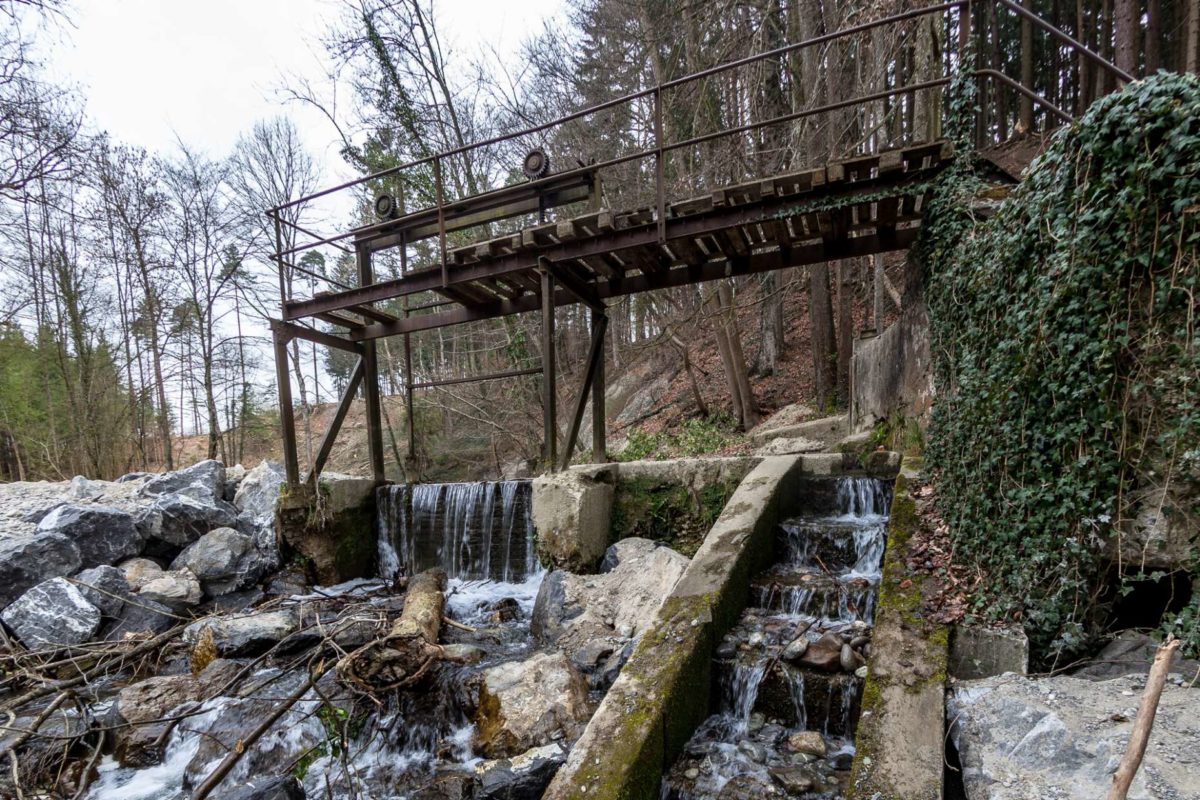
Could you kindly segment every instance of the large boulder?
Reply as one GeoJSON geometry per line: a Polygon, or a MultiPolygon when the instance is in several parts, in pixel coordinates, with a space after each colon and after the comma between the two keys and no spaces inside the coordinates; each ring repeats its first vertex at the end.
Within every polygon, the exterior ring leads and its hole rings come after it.
{"type": "Polygon", "coordinates": [[[161,603],[142,597],[136,597],[125,603],[119,615],[107,628],[104,633],[104,639],[108,641],[119,641],[129,638],[146,638],[166,631],[178,622],[178,617],[171,608],[161,603]]]}
{"type": "Polygon", "coordinates": [[[238,511],[248,514],[256,522],[270,522],[274,515],[275,507],[281,488],[286,481],[285,469],[278,463],[265,460],[245,474],[238,486],[233,502],[238,511]]]}
{"type": "Polygon", "coordinates": [[[562,652],[536,654],[523,661],[508,662],[483,670],[479,677],[479,701],[475,717],[476,728],[474,745],[477,752],[487,758],[506,758],[557,741],[574,742],[593,713],[588,701],[586,680],[562,652]]]}
{"type": "Polygon", "coordinates": [[[539,800],[556,771],[566,761],[567,749],[560,741],[535,748],[512,758],[487,760],[476,765],[477,787],[474,797],[478,800],[539,800]]]}
{"type": "Polygon", "coordinates": [[[191,571],[185,568],[165,572],[159,577],[145,584],[138,593],[139,598],[163,604],[174,609],[184,609],[197,605],[202,598],[202,589],[199,581],[191,571]]]}
{"type": "Polygon", "coordinates": [[[532,517],[538,534],[536,545],[538,557],[546,565],[575,572],[593,572],[609,544],[609,531],[617,469],[616,465],[588,465],[538,477],[533,483],[532,498],[532,517]]]}
{"type": "Polygon", "coordinates": [[[211,503],[223,499],[226,479],[225,468],[218,460],[205,460],[186,468],[161,474],[151,478],[142,485],[139,491],[144,496],[151,497],[171,495],[184,495],[205,503],[211,503]]]}
{"type": "Polygon", "coordinates": [[[552,644],[572,656],[582,653],[600,639],[612,641],[618,651],[628,641],[637,637],[653,623],[658,610],[687,567],[690,560],[662,544],[647,539],[629,538],[618,542],[609,549],[604,559],[605,572],[597,575],[580,575],[558,570],[547,576],[539,590],[532,615],[531,629],[536,641],[545,644],[552,644]]]}
{"type": "Polygon", "coordinates": [[[46,533],[0,540],[0,607],[7,606],[27,590],[46,579],[72,574],[83,565],[79,549],[73,539],[61,533],[46,533]]]}
{"type": "Polygon", "coordinates": [[[101,611],[88,601],[79,588],[65,578],[56,577],[34,586],[6,608],[0,616],[6,624],[27,647],[34,648],[45,646],[78,644],[90,640],[101,626],[101,611]]]}
{"type": "MultiPolygon", "coordinates": [[[[1060,800],[1092,800],[1108,796],[1113,773],[1125,752],[1145,680],[1143,676],[1130,676],[1099,682],[1064,676],[1038,679],[1009,675],[958,683],[947,696],[947,721],[963,767],[962,776],[968,800],[1026,800],[1030,798],[1056,798],[1060,800]]],[[[1146,754],[1129,793],[1129,798],[1200,798],[1200,692],[1169,681],[1162,695],[1146,754]]]]}
{"type": "Polygon", "coordinates": [[[262,576],[266,570],[264,559],[255,546],[252,538],[231,528],[218,528],[207,533],[184,549],[172,564],[172,569],[187,568],[200,580],[206,594],[212,597],[221,596],[248,586],[262,576]]]}
{"type": "Polygon", "coordinates": [[[119,616],[124,607],[126,599],[131,595],[124,573],[119,569],[108,564],[85,570],[76,575],[72,580],[87,600],[101,611],[103,616],[111,618],[119,616]]]}
{"type": "Polygon", "coordinates": [[[141,550],[143,542],[132,515],[115,508],[97,505],[70,504],[59,506],[48,513],[39,521],[37,535],[62,534],[74,541],[79,551],[83,566],[94,566],[102,564],[113,564],[121,560],[138,554],[141,550]]]}
{"type": "Polygon", "coordinates": [[[286,775],[269,778],[257,777],[241,785],[230,788],[225,796],[225,800],[305,800],[306,796],[305,790],[297,778],[292,775],[286,775]]]}
{"type": "Polygon", "coordinates": [[[171,494],[161,496],[149,507],[142,510],[137,520],[139,528],[147,539],[154,539],[176,548],[186,546],[211,530],[222,527],[234,527],[237,523],[236,510],[218,496],[214,499],[201,499],[185,494],[171,494]]]}
{"type": "MultiPolygon", "coordinates": [[[[1126,630],[1117,634],[1085,665],[1073,671],[1072,675],[1093,680],[1105,680],[1131,674],[1147,674],[1160,644],[1152,639],[1148,634],[1133,630],[1126,630]]],[[[1173,656],[1170,671],[1186,676],[1200,675],[1200,659],[1187,659],[1177,650],[1173,656]]]]}
{"type": "Polygon", "coordinates": [[[279,610],[206,618],[189,625],[183,632],[183,641],[194,646],[205,630],[211,631],[218,654],[228,657],[256,654],[279,642],[299,628],[299,615],[292,607],[279,610]]]}
{"type": "Polygon", "coordinates": [[[125,687],[119,692],[111,711],[116,717],[114,728],[114,753],[121,766],[142,768],[158,763],[162,759],[166,733],[174,723],[163,720],[173,710],[184,704],[197,701],[202,695],[200,683],[190,675],[156,676],[125,687]]]}

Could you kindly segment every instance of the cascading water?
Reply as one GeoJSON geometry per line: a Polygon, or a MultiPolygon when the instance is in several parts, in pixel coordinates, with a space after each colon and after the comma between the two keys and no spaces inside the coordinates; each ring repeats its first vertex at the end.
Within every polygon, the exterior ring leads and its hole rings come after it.
{"type": "Polygon", "coordinates": [[[853,756],[853,731],[857,718],[885,539],[891,487],[877,479],[849,477],[838,479],[832,492],[814,482],[807,494],[811,513],[782,522],[777,540],[780,561],[753,580],[750,607],[717,649],[715,673],[722,689],[717,712],[701,725],[663,781],[663,800],[709,800],[713,798],[755,798],[771,794],[813,800],[840,798],[853,756]]]}
{"type": "MultiPolygon", "coordinates": [[[[378,552],[381,580],[359,580],[282,599],[283,605],[310,604],[300,617],[323,618],[320,603],[363,609],[369,618],[394,618],[397,599],[390,589],[393,578],[438,566],[448,573],[445,614],[463,625],[442,627],[441,643],[477,650],[478,665],[441,664],[422,691],[394,693],[354,723],[354,733],[342,740],[328,708],[319,716],[332,687],[311,690],[269,734],[252,747],[233,777],[244,778],[252,768],[270,777],[276,767],[301,779],[308,796],[345,800],[379,800],[422,795],[443,780],[468,781],[478,760],[471,747],[476,731],[466,707],[469,674],[530,650],[529,621],[544,573],[534,558],[530,482],[429,484],[384,487],[378,491],[378,552]],[[302,762],[278,763],[275,752],[303,752],[302,762]],[[291,746],[283,747],[273,737],[281,737],[291,746]]],[[[251,728],[308,670],[295,668],[289,655],[286,667],[263,671],[285,683],[264,690],[271,700],[250,700],[233,694],[211,698],[166,736],[161,763],[139,769],[121,765],[112,755],[102,760],[87,800],[183,800],[225,755],[209,753],[216,731],[227,733],[232,725],[251,728]]]]}
{"type": "Polygon", "coordinates": [[[498,581],[520,583],[536,572],[533,544],[534,531],[530,509],[531,485],[528,481],[488,482],[397,485],[380,488],[377,493],[379,558],[381,577],[392,579],[399,573],[410,575],[432,567],[441,567],[451,579],[498,581]]]}

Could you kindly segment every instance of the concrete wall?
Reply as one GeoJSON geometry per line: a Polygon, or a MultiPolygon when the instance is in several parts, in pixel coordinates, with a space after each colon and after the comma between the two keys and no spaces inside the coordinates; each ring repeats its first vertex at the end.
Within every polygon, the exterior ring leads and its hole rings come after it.
{"type": "Polygon", "coordinates": [[[851,429],[862,430],[899,412],[907,417],[922,417],[933,404],[932,360],[930,350],[929,319],[923,302],[914,302],[904,309],[900,319],[881,334],[872,338],[856,340],[852,364],[851,429]]]}

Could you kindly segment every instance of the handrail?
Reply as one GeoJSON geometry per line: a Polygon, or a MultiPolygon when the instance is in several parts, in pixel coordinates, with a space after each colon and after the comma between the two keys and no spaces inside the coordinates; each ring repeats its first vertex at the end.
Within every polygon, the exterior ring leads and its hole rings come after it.
{"type": "MultiPolygon", "coordinates": [[[[549,121],[419,158],[278,205],[266,211],[276,226],[277,249],[273,256],[282,271],[286,266],[304,272],[299,266],[289,264],[284,258],[328,244],[349,251],[342,242],[353,237],[360,248],[394,231],[397,224],[437,211],[443,285],[449,280],[444,222],[447,213],[515,188],[511,185],[452,200],[446,199],[441,175],[445,161],[485,147],[526,137],[623,105],[652,98],[654,123],[651,146],[521,184],[521,188],[535,190],[567,178],[653,158],[655,204],[661,237],[666,214],[666,189],[663,174],[666,155],[675,151],[820,114],[951,84],[953,70],[962,68],[962,53],[941,77],[883,91],[866,94],[673,142],[665,141],[662,128],[663,92],[755,63],[897,23],[959,9],[959,47],[963,47],[971,35],[973,4],[993,2],[1041,29],[1126,83],[1135,79],[1073,37],[1013,0],[949,0],[929,6],[911,9],[719,64],[581,109],[549,121]],[[324,238],[281,216],[282,210],[431,163],[434,167],[437,199],[435,205],[324,238]],[[314,238],[284,250],[280,230],[284,224],[314,238]]],[[[1013,90],[1064,122],[1074,122],[1074,118],[1029,87],[995,69],[983,68],[972,71],[977,78],[991,80],[1013,90]]]]}
{"type": "Polygon", "coordinates": [[[1105,59],[1071,36],[1034,13],[1011,0],[991,0],[1006,7],[1082,53],[1094,62],[1108,70],[1126,83],[1133,82],[1136,78],[1105,59]]]}
{"type": "Polygon", "coordinates": [[[662,91],[746,65],[880,27],[966,5],[971,0],[951,0],[939,4],[890,15],[881,19],[821,35],[716,66],[632,93],[602,102],[547,122],[433,154],[382,170],[267,209],[269,214],[374,180],[389,176],[405,170],[457,156],[473,150],[541,132],[550,128],[624,104],[648,97],[662,91]]]}

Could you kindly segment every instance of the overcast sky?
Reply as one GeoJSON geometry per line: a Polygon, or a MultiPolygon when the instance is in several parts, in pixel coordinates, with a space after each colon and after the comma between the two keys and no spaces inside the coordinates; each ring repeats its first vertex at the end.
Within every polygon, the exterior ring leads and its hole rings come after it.
{"type": "MultiPolygon", "coordinates": [[[[215,157],[226,155],[239,135],[257,120],[286,112],[296,120],[313,155],[324,165],[323,183],[332,183],[349,176],[337,153],[336,133],[318,112],[294,103],[286,104],[278,90],[288,75],[320,80],[325,73],[320,37],[339,12],[340,0],[73,0],[67,8],[71,24],[60,27],[59,39],[46,54],[53,75],[80,88],[91,123],[122,141],[160,152],[172,149],[177,137],[215,157]]],[[[445,46],[469,57],[485,46],[514,58],[523,40],[540,31],[546,18],[562,13],[562,0],[440,0],[434,3],[445,46]]]]}

